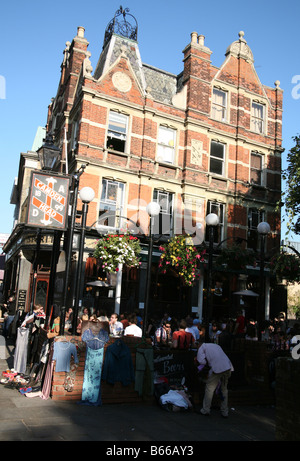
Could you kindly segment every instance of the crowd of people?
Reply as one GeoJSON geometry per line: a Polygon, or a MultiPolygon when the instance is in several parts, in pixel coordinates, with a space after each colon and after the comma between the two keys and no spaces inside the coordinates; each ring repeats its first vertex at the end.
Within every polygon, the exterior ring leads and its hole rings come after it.
{"type": "MultiPolygon", "coordinates": [[[[209,324],[204,326],[198,318],[189,315],[184,318],[178,319],[166,312],[161,319],[152,317],[148,319],[146,332],[143,332],[142,317],[136,312],[118,314],[113,312],[110,316],[100,310],[91,309],[84,307],[75,320],[72,308],[68,309],[65,315],[64,333],[73,333],[75,328],[76,335],[81,336],[84,330],[84,322],[101,322],[101,327],[110,335],[114,337],[128,336],[141,337],[145,334],[146,338],[150,339],[154,348],[170,348],[182,350],[194,350],[197,364],[200,368],[208,366],[210,370],[210,374],[206,376],[205,394],[201,411],[203,415],[209,414],[213,394],[218,386],[222,395],[221,413],[224,417],[228,416],[227,397],[227,386],[233,367],[226,353],[232,350],[235,340],[241,338],[251,341],[266,341],[273,350],[288,351],[291,346],[291,341],[293,337],[300,334],[300,323],[295,323],[290,327],[284,313],[280,313],[274,320],[268,320],[261,324],[251,318],[247,319],[243,311],[238,312],[234,318],[224,318],[217,320],[212,320],[209,324]]],[[[35,343],[35,332],[41,324],[46,328],[49,339],[60,335],[61,311],[57,305],[53,305],[48,322],[42,305],[34,306],[33,313],[28,313],[19,318],[15,311],[15,297],[10,297],[7,304],[2,306],[6,309],[3,333],[6,337],[12,335],[12,326],[17,317],[17,325],[24,327],[32,325],[31,333],[32,353],[36,350],[35,343]]],[[[16,351],[23,346],[16,337],[16,351]]],[[[26,364],[20,364],[25,368],[26,364]]]]}
{"type": "MultiPolygon", "coordinates": [[[[189,315],[185,318],[178,319],[166,312],[161,317],[149,317],[145,336],[151,339],[153,347],[169,347],[183,349],[197,348],[202,337],[208,342],[218,344],[225,350],[230,350],[236,338],[242,338],[253,341],[267,341],[272,350],[289,350],[292,338],[300,333],[300,323],[295,322],[291,327],[287,322],[285,313],[281,312],[272,320],[266,320],[260,325],[252,318],[246,319],[244,311],[240,310],[235,317],[223,318],[211,321],[206,329],[199,319],[189,315]]],[[[84,307],[79,314],[76,321],[75,334],[80,335],[83,321],[101,321],[105,330],[112,336],[132,336],[143,337],[143,332],[142,326],[143,320],[138,311],[128,313],[112,313],[109,317],[106,312],[96,309],[91,309],[84,307]]],[[[17,328],[25,321],[25,315],[17,315],[15,298],[12,294],[8,299],[7,303],[2,305],[2,312],[4,316],[3,335],[7,337],[16,338],[17,328]]],[[[51,311],[48,328],[48,337],[52,338],[60,334],[60,309],[55,304],[51,311]]],[[[65,317],[65,332],[71,333],[73,329],[74,315],[73,308],[68,308],[65,317]]],[[[39,307],[39,317],[41,318],[41,311],[39,307]]]]}

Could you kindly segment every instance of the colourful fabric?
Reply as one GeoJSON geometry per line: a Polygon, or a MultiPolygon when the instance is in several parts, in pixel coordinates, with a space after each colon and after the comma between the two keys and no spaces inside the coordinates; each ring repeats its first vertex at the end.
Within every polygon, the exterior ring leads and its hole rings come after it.
{"type": "Polygon", "coordinates": [[[75,363],[78,363],[78,360],[76,346],[72,343],[68,341],[58,341],[54,343],[54,347],[53,360],[56,360],[56,364],[55,369],[56,372],[64,372],[62,371],[69,372],[70,370],[70,366],[71,356],[73,356],[75,363]]]}
{"type": "Polygon", "coordinates": [[[85,341],[87,347],[86,352],[83,387],[82,392],[82,399],[81,403],[85,404],[98,406],[102,404],[101,395],[101,377],[105,343],[106,344],[109,339],[108,333],[103,329],[96,333],[95,333],[90,329],[85,330],[82,336],[82,341],[85,341]]]}
{"type": "Polygon", "coordinates": [[[90,328],[85,330],[81,337],[82,341],[86,342],[88,348],[95,350],[98,349],[103,348],[108,341],[109,339],[109,335],[107,331],[103,329],[100,329],[97,333],[93,333],[93,332],[90,328]]]}
{"type": "Polygon", "coordinates": [[[84,378],[82,392],[82,403],[96,406],[102,404],[101,395],[101,376],[104,348],[96,349],[92,349],[87,346],[85,365],[84,374],[84,378]]]}

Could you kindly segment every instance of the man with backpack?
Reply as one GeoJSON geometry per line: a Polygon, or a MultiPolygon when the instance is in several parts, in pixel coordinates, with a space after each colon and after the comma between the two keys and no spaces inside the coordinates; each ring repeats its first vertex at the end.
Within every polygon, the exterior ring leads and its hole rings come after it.
{"type": "Polygon", "coordinates": [[[194,347],[195,345],[195,339],[192,333],[185,331],[187,327],[187,323],[186,320],[182,319],[179,324],[179,329],[173,333],[172,340],[172,347],[178,349],[185,349],[187,350],[194,347]]]}

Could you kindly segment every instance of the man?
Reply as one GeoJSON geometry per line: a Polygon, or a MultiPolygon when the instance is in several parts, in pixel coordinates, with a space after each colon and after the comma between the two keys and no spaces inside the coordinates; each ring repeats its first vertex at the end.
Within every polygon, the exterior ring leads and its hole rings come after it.
{"type": "Polygon", "coordinates": [[[114,336],[121,336],[123,332],[123,326],[122,322],[118,321],[118,315],[117,313],[113,313],[110,318],[109,326],[110,328],[110,334],[112,334],[114,336]]]}
{"type": "Polygon", "coordinates": [[[161,346],[168,346],[172,338],[171,326],[169,321],[164,321],[160,327],[156,329],[155,334],[155,344],[161,346]]]}
{"type": "Polygon", "coordinates": [[[125,328],[124,332],[124,336],[133,336],[142,337],[142,330],[141,328],[137,326],[137,319],[135,314],[130,314],[128,317],[129,326],[125,328]]]}
{"type": "Polygon", "coordinates": [[[240,310],[237,317],[235,327],[233,334],[238,338],[244,338],[245,336],[245,329],[246,323],[245,318],[245,314],[243,310],[240,310]]]}
{"type": "Polygon", "coordinates": [[[188,319],[187,322],[187,326],[185,330],[187,332],[191,332],[194,337],[195,341],[198,341],[200,336],[198,328],[199,319],[188,319]]]}
{"type": "Polygon", "coordinates": [[[172,338],[172,346],[173,348],[182,349],[189,349],[195,346],[195,341],[194,337],[191,332],[186,332],[187,325],[186,320],[182,319],[179,324],[179,327],[178,331],[174,331],[172,338]]]}
{"type": "Polygon", "coordinates": [[[8,338],[9,336],[9,328],[14,319],[16,312],[16,299],[14,295],[13,295],[8,298],[8,300],[7,304],[4,304],[4,306],[7,310],[5,315],[4,316],[4,320],[3,333],[4,337],[8,338]]]}
{"type": "Polygon", "coordinates": [[[208,376],[205,380],[206,385],[202,408],[199,412],[204,415],[210,415],[212,398],[215,390],[220,382],[221,386],[221,394],[222,396],[220,409],[222,417],[228,417],[228,390],[227,388],[229,379],[233,370],[232,363],[219,345],[212,343],[202,343],[199,348],[197,354],[197,360],[200,365],[208,365],[210,369],[208,376]]]}

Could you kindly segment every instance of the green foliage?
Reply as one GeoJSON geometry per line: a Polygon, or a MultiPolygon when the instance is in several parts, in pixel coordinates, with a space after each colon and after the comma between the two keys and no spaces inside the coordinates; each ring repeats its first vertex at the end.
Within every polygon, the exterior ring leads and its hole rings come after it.
{"type": "Polygon", "coordinates": [[[203,255],[205,254],[205,250],[201,251],[194,246],[187,243],[189,241],[188,236],[182,235],[177,235],[169,240],[169,242],[159,248],[162,253],[160,259],[159,268],[162,273],[166,273],[168,269],[172,269],[176,271],[181,278],[184,285],[188,286],[192,286],[199,273],[198,268],[198,263],[203,260],[203,255]]]}
{"type": "Polygon", "coordinates": [[[257,263],[255,255],[253,251],[241,248],[241,246],[237,245],[232,245],[234,246],[222,248],[220,255],[216,258],[216,265],[226,265],[227,269],[232,270],[242,270],[246,268],[246,266],[253,266],[255,267],[257,263]]]}
{"type": "Polygon", "coordinates": [[[287,156],[288,167],[283,172],[282,177],[286,182],[287,190],[283,193],[282,197],[288,217],[287,227],[289,231],[300,234],[300,186],[299,188],[300,180],[300,139],[299,135],[293,138],[295,145],[293,148],[291,148],[287,156]]]}
{"type": "Polygon", "coordinates": [[[135,237],[129,234],[109,234],[98,240],[96,247],[93,254],[94,257],[101,259],[103,269],[108,272],[118,272],[118,264],[121,263],[130,267],[138,267],[140,264],[140,252],[141,250],[138,238],[135,237]]]}
{"type": "Polygon", "coordinates": [[[300,304],[294,306],[290,306],[289,308],[294,314],[297,320],[300,319],[300,304]]]}
{"type": "Polygon", "coordinates": [[[280,252],[271,259],[270,264],[270,268],[273,273],[278,277],[283,280],[285,280],[289,283],[300,282],[300,258],[293,254],[285,252],[280,252]]]}

